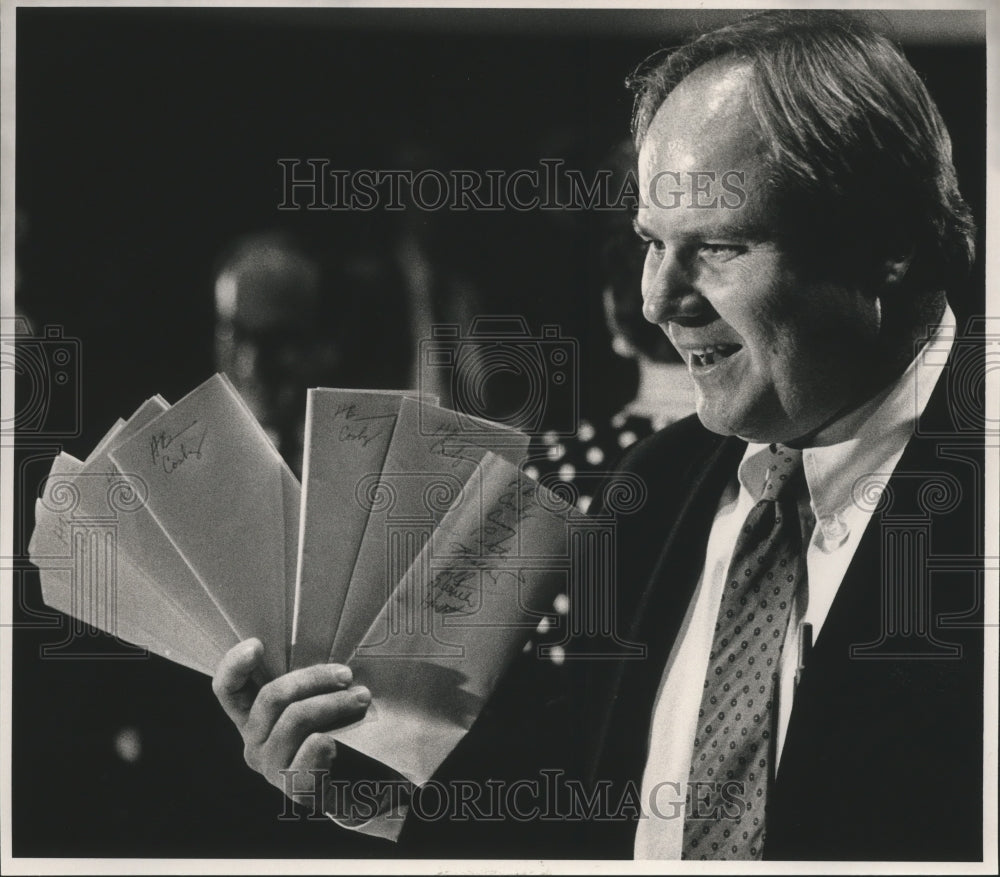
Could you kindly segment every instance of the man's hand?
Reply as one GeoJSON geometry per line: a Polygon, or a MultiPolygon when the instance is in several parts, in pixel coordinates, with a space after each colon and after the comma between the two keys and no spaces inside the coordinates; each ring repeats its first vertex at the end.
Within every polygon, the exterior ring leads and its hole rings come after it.
{"type": "Polygon", "coordinates": [[[261,660],[264,647],[258,639],[249,639],[232,648],[220,662],[213,680],[213,690],[222,706],[243,737],[245,762],[284,792],[282,770],[305,771],[329,768],[337,752],[336,745],[328,732],[363,718],[371,699],[371,693],[364,686],[352,686],[352,670],[341,664],[321,664],[289,672],[259,688],[251,679],[261,660]]]}

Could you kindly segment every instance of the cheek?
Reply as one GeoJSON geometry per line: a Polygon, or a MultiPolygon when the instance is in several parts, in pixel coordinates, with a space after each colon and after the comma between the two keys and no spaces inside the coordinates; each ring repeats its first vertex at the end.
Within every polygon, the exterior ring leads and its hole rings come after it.
{"type": "Polygon", "coordinates": [[[646,299],[650,295],[657,270],[657,255],[651,247],[647,247],[644,256],[640,287],[643,298],[646,299]]]}
{"type": "Polygon", "coordinates": [[[799,382],[811,383],[820,363],[828,358],[829,334],[820,320],[813,326],[807,314],[798,314],[791,312],[796,305],[774,297],[764,300],[758,299],[758,307],[744,313],[742,323],[732,325],[744,338],[749,355],[745,377],[749,381],[774,387],[781,396],[786,396],[799,382]]]}
{"type": "Polygon", "coordinates": [[[789,364],[822,361],[851,340],[868,333],[870,303],[852,290],[834,286],[802,284],[792,271],[779,271],[755,279],[756,295],[746,295],[744,315],[760,356],[789,364]]]}
{"type": "Polygon", "coordinates": [[[852,315],[835,308],[831,310],[815,305],[799,312],[796,319],[779,324],[768,341],[763,368],[767,370],[780,396],[793,407],[824,404],[824,400],[839,404],[845,389],[856,382],[869,360],[868,352],[871,345],[861,316],[856,310],[852,315]]]}
{"type": "Polygon", "coordinates": [[[714,274],[707,272],[699,278],[703,294],[723,321],[742,336],[754,353],[763,354],[772,350],[783,333],[782,327],[796,319],[793,315],[798,308],[793,286],[770,254],[765,254],[758,258],[744,262],[730,263],[717,270],[714,274]]]}

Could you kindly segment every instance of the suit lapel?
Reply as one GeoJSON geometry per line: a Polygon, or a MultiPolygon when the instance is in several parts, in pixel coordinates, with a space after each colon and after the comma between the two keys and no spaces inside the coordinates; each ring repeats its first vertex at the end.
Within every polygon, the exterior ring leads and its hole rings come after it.
{"type": "MultiPolygon", "coordinates": [[[[830,649],[840,650],[846,645],[863,645],[882,633],[882,583],[886,528],[894,520],[914,523],[927,516],[922,493],[933,476],[956,468],[940,458],[938,449],[951,441],[947,388],[944,374],[932,393],[914,436],[909,441],[889,480],[884,495],[890,503],[886,509],[876,511],[869,520],[815,645],[813,659],[820,662],[830,649]]],[[[959,476],[965,481],[965,473],[959,472],[959,476]]]]}
{"type": "Polygon", "coordinates": [[[920,799],[922,779],[930,777],[954,790],[954,798],[939,789],[940,800],[964,801],[974,789],[978,761],[971,756],[981,724],[982,637],[969,610],[976,605],[975,586],[967,569],[941,570],[931,579],[928,570],[931,555],[975,560],[975,532],[982,529],[980,498],[982,434],[956,434],[950,420],[946,374],[939,383],[884,492],[885,506],[871,517],[797,686],[775,790],[769,798],[766,858],[838,858],[846,836],[852,839],[853,858],[879,857],[873,851],[909,848],[915,843],[959,844],[967,832],[966,819],[956,815],[953,827],[943,823],[962,807],[944,808],[935,818],[940,824],[924,838],[914,827],[913,802],[920,799]],[[930,597],[916,624],[914,613],[899,611],[918,594],[920,580],[930,597]],[[934,509],[941,500],[935,485],[956,491],[957,504],[951,510],[934,509]],[[878,789],[878,807],[863,806],[867,789],[878,789]],[[947,613],[968,623],[945,627],[939,622],[947,613]]]}
{"type": "MultiPolygon", "coordinates": [[[[650,479],[672,479],[673,487],[662,487],[662,494],[672,497],[669,502],[653,506],[632,535],[623,525],[622,544],[627,552],[631,539],[662,545],[651,567],[636,569],[625,556],[619,566],[621,590],[640,589],[633,605],[622,615],[633,620],[627,631],[627,640],[645,646],[645,655],[642,659],[608,662],[604,694],[590,701],[604,704],[605,712],[596,741],[599,753],[593,778],[639,781],[643,771],[653,703],[673,643],[679,631],[702,570],[708,536],[723,490],[733,477],[746,445],[736,438],[723,439],[706,431],[698,448],[686,448],[687,464],[680,473],[665,460],[660,471],[644,476],[650,479]]],[[[655,496],[661,488],[652,483],[649,493],[655,496]]]]}

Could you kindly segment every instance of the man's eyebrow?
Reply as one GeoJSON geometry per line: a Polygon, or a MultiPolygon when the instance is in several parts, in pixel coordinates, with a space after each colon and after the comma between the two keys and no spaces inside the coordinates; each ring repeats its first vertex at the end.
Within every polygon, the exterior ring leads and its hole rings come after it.
{"type": "MultiPolygon", "coordinates": [[[[754,218],[743,216],[732,216],[711,229],[693,230],[687,231],[687,236],[692,238],[703,237],[731,237],[752,240],[764,240],[773,236],[771,230],[754,218]]],[[[649,239],[656,239],[656,234],[644,225],[637,216],[633,216],[631,222],[633,230],[640,238],[649,239]]]]}

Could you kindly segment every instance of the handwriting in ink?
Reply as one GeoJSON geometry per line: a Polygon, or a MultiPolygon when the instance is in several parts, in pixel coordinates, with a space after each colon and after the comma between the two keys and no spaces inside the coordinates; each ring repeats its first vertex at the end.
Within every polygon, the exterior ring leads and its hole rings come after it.
{"type": "Polygon", "coordinates": [[[457,460],[467,459],[465,453],[470,449],[469,442],[460,437],[460,431],[456,428],[441,424],[434,429],[433,435],[440,436],[432,442],[429,450],[432,454],[456,461],[451,464],[453,468],[458,465],[457,460]]]}
{"type": "Polygon", "coordinates": [[[511,552],[509,543],[517,537],[517,526],[533,518],[536,501],[534,485],[530,483],[522,484],[516,479],[512,479],[497,499],[496,506],[487,513],[483,529],[483,548],[485,554],[505,556],[511,552]]]}
{"type": "Polygon", "coordinates": [[[359,416],[355,403],[340,404],[334,412],[334,419],[340,418],[350,422],[342,426],[338,434],[338,440],[342,442],[358,442],[364,447],[377,438],[385,434],[384,424],[375,424],[379,421],[395,421],[396,414],[359,416]]]}
{"type": "Polygon", "coordinates": [[[69,532],[66,521],[61,515],[55,517],[54,521],[55,533],[56,537],[61,544],[65,546],[69,546],[69,532]]]}
{"type": "Polygon", "coordinates": [[[477,592],[473,580],[476,574],[473,570],[444,570],[434,579],[429,593],[423,601],[423,605],[429,606],[436,612],[443,615],[465,613],[471,612],[476,606],[478,601],[477,592]]]}
{"type": "Polygon", "coordinates": [[[171,435],[164,431],[154,434],[150,439],[151,457],[154,464],[159,463],[165,473],[170,474],[175,471],[190,458],[201,459],[201,451],[207,432],[207,426],[200,425],[199,421],[195,420],[185,428],[171,435]]]}
{"type": "Polygon", "coordinates": [[[516,586],[522,586],[526,585],[526,577],[523,572],[510,570],[487,570],[486,573],[495,588],[501,586],[501,579],[510,579],[514,581],[507,583],[503,583],[505,587],[511,590],[516,586]]]}

